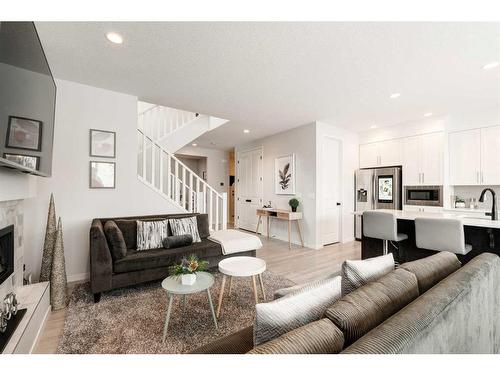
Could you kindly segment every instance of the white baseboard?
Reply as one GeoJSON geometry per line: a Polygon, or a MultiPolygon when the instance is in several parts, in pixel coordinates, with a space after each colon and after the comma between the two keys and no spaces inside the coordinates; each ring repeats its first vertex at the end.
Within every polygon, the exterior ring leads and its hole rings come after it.
{"type": "Polygon", "coordinates": [[[80,273],[82,274],[68,275],[67,278],[67,282],[73,282],[84,281],[88,281],[89,279],[89,273],[80,273]]]}

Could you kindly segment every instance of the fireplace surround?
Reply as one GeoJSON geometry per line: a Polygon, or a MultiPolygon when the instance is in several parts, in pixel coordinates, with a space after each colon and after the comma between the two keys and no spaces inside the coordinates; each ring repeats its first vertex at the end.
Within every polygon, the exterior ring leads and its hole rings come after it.
{"type": "Polygon", "coordinates": [[[0,230],[0,285],[13,273],[14,269],[14,225],[10,225],[0,230]]]}

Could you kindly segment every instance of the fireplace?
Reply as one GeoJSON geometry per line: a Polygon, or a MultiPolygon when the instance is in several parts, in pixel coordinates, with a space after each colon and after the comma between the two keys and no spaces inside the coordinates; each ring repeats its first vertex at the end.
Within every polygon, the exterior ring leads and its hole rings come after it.
{"type": "Polygon", "coordinates": [[[0,285],[13,273],[14,269],[14,225],[11,225],[0,230],[0,285]]]}

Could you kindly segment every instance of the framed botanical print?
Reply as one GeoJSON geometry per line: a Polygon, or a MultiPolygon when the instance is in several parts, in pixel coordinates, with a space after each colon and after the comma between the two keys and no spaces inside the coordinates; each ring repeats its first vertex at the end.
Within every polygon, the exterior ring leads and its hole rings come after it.
{"type": "Polygon", "coordinates": [[[281,195],[291,195],[295,194],[295,157],[294,153],[289,155],[283,156],[275,159],[275,193],[281,195]]]}
{"type": "Polygon", "coordinates": [[[3,155],[4,159],[6,159],[10,161],[20,165],[27,168],[35,170],[39,170],[40,157],[29,155],[12,154],[8,153],[4,153],[3,155]]]}
{"type": "Polygon", "coordinates": [[[116,166],[115,162],[106,162],[90,161],[90,176],[89,187],[94,189],[114,189],[116,182],[116,166]]]}
{"type": "Polygon", "coordinates": [[[90,129],[90,157],[116,158],[116,133],[111,131],[98,130],[94,129],[90,129]]]}
{"type": "Polygon", "coordinates": [[[35,151],[41,151],[42,141],[42,121],[26,118],[14,116],[9,116],[6,138],[6,148],[11,148],[35,151]]]}

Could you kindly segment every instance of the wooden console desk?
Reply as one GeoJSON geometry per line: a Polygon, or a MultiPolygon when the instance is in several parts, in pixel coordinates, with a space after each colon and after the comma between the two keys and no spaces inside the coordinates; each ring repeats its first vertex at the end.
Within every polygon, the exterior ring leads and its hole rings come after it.
{"type": "Polygon", "coordinates": [[[302,218],[302,212],[292,212],[287,210],[270,208],[261,208],[257,209],[258,221],[256,231],[258,234],[259,227],[263,216],[267,217],[267,233],[268,239],[270,236],[270,218],[276,218],[276,219],[288,221],[288,235],[289,249],[291,249],[291,225],[292,221],[295,221],[302,246],[303,248],[304,246],[299,220],[303,219],[302,218]]]}

